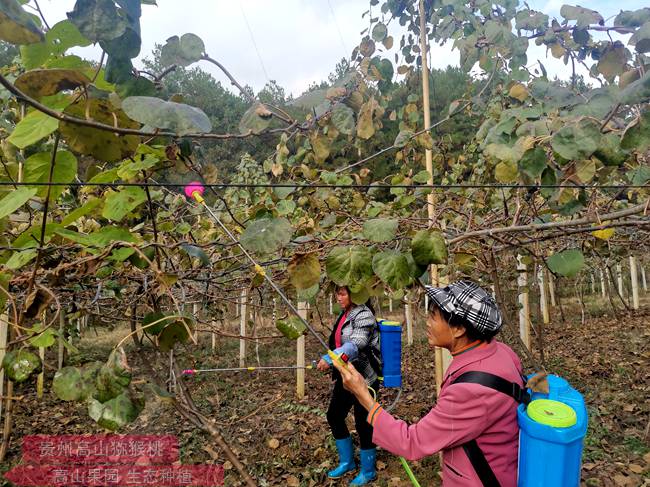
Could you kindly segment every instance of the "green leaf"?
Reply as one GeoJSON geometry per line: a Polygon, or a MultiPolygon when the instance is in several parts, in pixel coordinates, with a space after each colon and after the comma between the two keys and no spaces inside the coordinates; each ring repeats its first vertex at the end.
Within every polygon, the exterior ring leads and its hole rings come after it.
{"type": "Polygon", "coordinates": [[[12,276],[10,273],[4,272],[0,272],[0,309],[4,309],[7,301],[9,284],[11,282],[12,276]]]}
{"type": "Polygon", "coordinates": [[[315,253],[309,253],[305,254],[295,254],[289,262],[287,267],[287,271],[291,284],[298,290],[302,290],[310,288],[319,283],[321,274],[321,266],[318,257],[315,253]]]}
{"type": "Polygon", "coordinates": [[[265,218],[252,221],[241,235],[240,242],[247,250],[262,254],[268,254],[276,251],[288,244],[293,233],[293,229],[286,218],[265,218]]]}
{"type": "Polygon", "coordinates": [[[153,312],[145,315],[142,322],[142,326],[145,332],[153,336],[159,335],[166,326],[178,320],[175,316],[168,317],[165,313],[159,311],[157,312],[153,312]]]}
{"type": "Polygon", "coordinates": [[[140,205],[146,201],[147,197],[145,191],[139,187],[130,186],[122,189],[118,192],[110,191],[105,197],[105,205],[102,212],[103,217],[117,222],[121,221],[125,216],[134,210],[140,205]]]}
{"type": "Polygon", "coordinates": [[[333,124],[339,132],[345,135],[352,135],[355,130],[355,126],[354,111],[346,105],[339,103],[333,108],[331,118],[333,124]]]}
{"type": "Polygon", "coordinates": [[[614,20],[614,26],[633,27],[639,27],[650,20],[650,8],[644,8],[633,11],[622,11],[618,14],[614,20]]]}
{"type": "Polygon", "coordinates": [[[136,157],[135,160],[128,159],[124,160],[117,169],[116,173],[118,177],[124,180],[129,180],[141,175],[142,171],[155,167],[159,160],[158,158],[151,154],[147,154],[143,157],[136,157]]]}
{"type": "Polygon", "coordinates": [[[423,184],[427,184],[431,178],[431,174],[426,170],[423,170],[419,172],[412,178],[414,182],[423,184]]]}
{"type": "Polygon", "coordinates": [[[166,352],[170,351],[176,343],[183,343],[187,341],[189,337],[188,327],[192,329],[192,320],[188,318],[184,318],[166,326],[158,336],[158,345],[162,352],[166,352]]]}
{"type": "Polygon", "coordinates": [[[7,141],[20,149],[24,149],[48,136],[56,130],[59,125],[59,121],[39,111],[31,112],[17,124],[7,141]]]}
{"type": "Polygon", "coordinates": [[[210,265],[210,260],[208,256],[205,251],[201,248],[193,245],[186,244],[182,244],[181,249],[187,253],[191,257],[197,258],[201,262],[201,266],[206,266],[210,265]]]}
{"type": "Polygon", "coordinates": [[[124,33],[127,27],[127,22],[125,18],[118,14],[118,11],[113,0],[77,0],[74,7],[73,11],[67,14],[68,18],[79,30],[81,34],[88,38],[91,42],[96,42],[118,38],[124,33]]]}
{"type": "Polygon", "coordinates": [[[627,173],[628,178],[632,184],[637,185],[643,185],[647,184],[650,180],[650,165],[640,165],[635,169],[627,173]]]}
{"type": "Polygon", "coordinates": [[[327,90],[323,89],[310,91],[288,103],[290,106],[294,106],[310,111],[314,109],[318,106],[327,101],[327,90]]]}
{"type": "Polygon", "coordinates": [[[276,325],[277,329],[287,338],[292,340],[296,340],[305,333],[306,329],[307,329],[303,322],[298,317],[294,316],[290,316],[287,320],[277,320],[276,325]]]}
{"type": "Polygon", "coordinates": [[[0,219],[1,219],[11,214],[27,202],[31,198],[36,195],[37,191],[35,188],[19,187],[8,194],[0,200],[0,219]]]}
{"type": "Polygon", "coordinates": [[[565,159],[570,160],[587,159],[597,150],[600,144],[601,133],[599,124],[593,119],[581,119],[577,123],[566,125],[553,135],[551,142],[552,149],[565,159]]]}
{"type": "Polygon", "coordinates": [[[103,403],[123,393],[130,383],[132,378],[132,371],[127,361],[125,351],[122,349],[112,351],[106,363],[102,365],[98,372],[96,379],[96,391],[93,397],[103,403]]]}
{"type": "Polygon", "coordinates": [[[82,35],[74,24],[68,20],[64,20],[54,25],[45,35],[45,39],[43,42],[21,46],[21,57],[25,65],[26,69],[31,69],[41,66],[47,62],[48,67],[70,68],[78,68],[82,66],[87,66],[89,72],[95,72],[93,68],[76,56],[69,56],[58,59],[50,56],[58,56],[64,53],[69,49],[76,46],[85,47],[92,43],[82,35]],[[74,58],[76,64],[73,66],[68,63],[74,58]],[[69,65],[63,65],[66,61],[69,65]]]}
{"type": "Polygon", "coordinates": [[[382,42],[386,37],[388,32],[386,25],[382,23],[378,23],[373,27],[372,32],[372,34],[371,34],[374,41],[378,42],[382,42]]]}
{"type": "Polygon", "coordinates": [[[625,129],[621,142],[621,148],[628,150],[635,150],[642,154],[650,145],[650,110],[644,110],[642,116],[638,118],[625,129]]]}
{"type": "Polygon", "coordinates": [[[612,132],[602,135],[598,150],[593,154],[606,165],[611,166],[619,166],[628,158],[628,152],[621,147],[621,137],[612,132]]]}
{"type": "Polygon", "coordinates": [[[292,200],[282,200],[277,203],[276,208],[278,214],[284,216],[293,214],[296,208],[296,203],[292,200]]]}
{"type": "MultiPolygon", "coordinates": [[[[44,183],[48,182],[51,166],[52,153],[47,152],[41,152],[30,156],[25,162],[24,183],[34,183],[32,182],[44,183]]],[[[52,177],[52,181],[56,182],[71,183],[77,174],[77,159],[73,154],[67,151],[59,150],[56,155],[56,160],[52,177]]],[[[50,196],[51,200],[55,200],[62,194],[66,187],[62,185],[50,186],[50,196]]],[[[48,186],[37,186],[37,195],[42,198],[46,197],[48,190],[48,186]]]]}
{"type": "Polygon", "coordinates": [[[19,2],[15,0],[0,0],[0,40],[15,44],[30,44],[39,42],[44,38],[43,34],[31,17],[24,11],[19,2]]]}
{"type": "Polygon", "coordinates": [[[536,179],[540,177],[543,171],[547,167],[548,161],[546,153],[541,147],[536,147],[527,151],[519,162],[519,169],[525,174],[531,178],[536,179]]]}
{"type": "Polygon", "coordinates": [[[511,183],[517,180],[518,174],[518,169],[516,163],[503,161],[498,163],[495,168],[495,179],[501,183],[511,183]]]}
{"type": "Polygon", "coordinates": [[[312,302],[318,293],[320,288],[318,283],[308,288],[304,289],[297,290],[297,297],[298,301],[305,301],[312,302]]]}
{"type": "Polygon", "coordinates": [[[47,348],[53,345],[56,341],[57,332],[53,328],[49,328],[44,331],[39,333],[33,337],[28,340],[29,344],[35,347],[40,348],[47,348]]]}
{"type": "Polygon", "coordinates": [[[59,399],[66,401],[70,401],[85,400],[93,395],[96,391],[96,379],[103,364],[96,361],[87,363],[80,368],[72,367],[64,367],[55,374],[52,386],[52,390],[59,399]]]}
{"type": "MultiPolygon", "coordinates": [[[[60,122],[59,126],[61,134],[73,151],[86,155],[90,155],[101,161],[110,162],[120,161],[132,155],[136,150],[140,141],[139,137],[131,135],[121,136],[109,131],[101,130],[70,123],[60,122]]],[[[129,119],[123,111],[114,107],[108,100],[92,99],[85,101],[79,101],[67,107],[64,114],[85,120],[88,116],[95,121],[113,126],[117,123],[118,127],[125,128],[139,129],[139,124],[129,119]]]]}
{"type": "Polygon", "coordinates": [[[268,128],[272,120],[272,116],[269,115],[270,113],[263,104],[256,102],[244,113],[239,124],[240,133],[245,134],[252,131],[252,133],[259,133],[268,128]]]}
{"type": "Polygon", "coordinates": [[[431,264],[446,264],[448,253],[445,240],[441,232],[432,229],[419,231],[414,237],[411,243],[411,253],[416,264],[423,266],[427,266],[431,264]]]}
{"type": "Polygon", "coordinates": [[[636,31],[629,40],[629,45],[634,45],[637,52],[642,53],[646,53],[650,51],[650,19],[640,27],[636,31]]]}
{"type": "Polygon", "coordinates": [[[384,242],[392,240],[395,237],[399,223],[397,220],[382,218],[367,220],[363,226],[363,235],[369,240],[375,242],[384,242]]]}
{"type": "Polygon", "coordinates": [[[386,284],[394,290],[403,288],[409,285],[412,279],[411,274],[411,270],[407,259],[405,255],[398,251],[392,250],[377,253],[373,258],[372,265],[374,273],[386,284]]]}
{"type": "Polygon", "coordinates": [[[16,270],[22,267],[33,259],[37,256],[37,249],[29,249],[22,251],[15,251],[7,261],[4,266],[12,270],[16,270]]]}
{"type": "Polygon", "coordinates": [[[585,261],[584,257],[581,251],[577,249],[570,249],[552,255],[547,260],[547,264],[550,270],[556,274],[566,277],[575,277],[582,268],[584,267],[585,261]]]}
{"type": "Polygon", "coordinates": [[[192,133],[208,133],[212,128],[211,121],[203,111],[195,107],[179,103],[171,102],[152,97],[135,96],[123,100],[122,109],[132,119],[149,126],[162,129],[169,129],[179,135],[186,135],[192,133]]]}
{"type": "Polygon", "coordinates": [[[398,148],[403,148],[406,144],[410,142],[414,135],[414,132],[410,130],[401,130],[398,134],[394,142],[394,146],[398,148]]]}
{"type": "Polygon", "coordinates": [[[118,227],[110,226],[104,226],[98,230],[89,234],[85,234],[65,229],[59,228],[55,232],[63,237],[85,246],[103,248],[115,241],[121,241],[133,243],[136,242],[135,237],[125,228],[118,227]]]}
{"type": "Polygon", "coordinates": [[[354,246],[338,246],[332,249],[328,255],[326,261],[326,271],[329,278],[335,283],[340,286],[348,286],[352,292],[358,292],[372,276],[372,254],[368,248],[356,245],[354,246]]]}
{"type": "Polygon", "coordinates": [[[181,38],[174,36],[168,38],[166,44],[161,48],[160,57],[160,61],[163,66],[167,66],[176,65],[185,67],[201,59],[205,51],[205,46],[202,40],[194,34],[190,33],[186,33],[181,38]]]}
{"type": "Polygon", "coordinates": [[[626,85],[624,89],[621,90],[619,97],[621,103],[630,105],[639,103],[650,100],[650,72],[646,72],[644,76],[626,85]]]}
{"type": "Polygon", "coordinates": [[[604,18],[596,11],[579,6],[563,5],[560,10],[561,16],[568,20],[573,20],[577,21],[577,27],[586,27],[592,24],[597,24],[604,25],[604,18]]]}
{"type": "Polygon", "coordinates": [[[40,358],[33,353],[26,350],[8,351],[1,363],[7,377],[16,383],[20,383],[26,381],[31,376],[36,373],[39,373],[42,369],[42,364],[40,358]]]}
{"type": "Polygon", "coordinates": [[[118,396],[104,403],[91,399],[88,404],[88,409],[89,415],[100,426],[111,431],[115,431],[136,420],[144,405],[144,401],[140,398],[133,397],[126,391],[118,396]]]}

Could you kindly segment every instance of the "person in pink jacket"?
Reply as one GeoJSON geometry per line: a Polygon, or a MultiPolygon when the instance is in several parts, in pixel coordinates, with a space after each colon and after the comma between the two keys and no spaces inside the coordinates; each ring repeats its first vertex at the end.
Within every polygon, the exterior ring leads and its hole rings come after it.
{"type": "Polygon", "coordinates": [[[373,443],[392,453],[413,461],[442,451],[442,478],[444,487],[477,486],[490,486],[515,487],[517,482],[518,436],[519,432],[516,410],[518,403],[525,391],[520,360],[508,346],[493,339],[502,326],[502,316],[493,297],[473,282],[460,281],[443,288],[425,287],[432,304],[427,323],[427,337],[430,346],[444,347],[451,352],[453,359],[445,375],[435,407],[417,423],[410,425],[386,412],[370,395],[363,377],[349,363],[344,367],[336,364],[341,373],[344,385],[369,412],[367,420],[373,427],[373,443]]]}

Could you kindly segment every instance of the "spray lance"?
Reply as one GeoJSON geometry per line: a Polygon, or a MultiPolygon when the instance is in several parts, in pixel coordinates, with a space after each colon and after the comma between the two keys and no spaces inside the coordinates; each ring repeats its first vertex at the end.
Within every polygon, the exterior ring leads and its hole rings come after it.
{"type": "MultiPolygon", "coordinates": [[[[328,344],[324,340],[315,330],[299,313],[295,307],[280,288],[266,272],[262,266],[258,264],[250,254],[207,204],[203,196],[205,188],[201,182],[192,182],[183,188],[185,195],[199,204],[204,207],[213,219],[226,234],[239,248],[243,254],[250,262],[253,266],[256,273],[264,278],[273,289],[281,298],[291,311],[305,326],[324,348],[332,361],[343,367],[347,367],[347,356],[344,354],[339,355],[329,348],[328,344]]],[[[401,463],[413,485],[416,487],[421,487],[405,459],[400,457],[401,463]]],[[[201,370],[189,369],[186,371],[190,375],[199,372],[216,371],[220,369],[205,369],[201,370]]],[[[229,370],[254,370],[254,368],[239,368],[229,370]]],[[[256,369],[268,369],[272,367],[259,367],[256,369]]],[[[289,368],[287,367],[277,367],[280,368],[289,368]]]]}

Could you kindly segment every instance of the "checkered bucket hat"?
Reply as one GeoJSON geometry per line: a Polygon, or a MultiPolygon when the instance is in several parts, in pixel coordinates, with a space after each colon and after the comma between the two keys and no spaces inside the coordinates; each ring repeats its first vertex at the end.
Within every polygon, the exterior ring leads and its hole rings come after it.
{"type": "Polygon", "coordinates": [[[503,321],[498,307],[493,297],[475,283],[470,281],[457,281],[443,288],[437,288],[425,285],[426,292],[430,299],[440,308],[454,316],[462,317],[474,326],[476,330],[482,333],[489,332],[495,333],[502,327],[503,321]]]}

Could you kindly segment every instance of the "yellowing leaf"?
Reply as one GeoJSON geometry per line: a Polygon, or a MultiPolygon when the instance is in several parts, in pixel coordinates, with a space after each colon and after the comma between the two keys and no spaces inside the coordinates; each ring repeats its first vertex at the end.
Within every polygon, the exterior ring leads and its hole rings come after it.
{"type": "Polygon", "coordinates": [[[509,96],[523,102],[527,98],[529,94],[527,89],[524,85],[520,83],[516,83],[510,88],[509,92],[509,96]]]}
{"type": "Polygon", "coordinates": [[[614,236],[615,232],[615,228],[605,228],[607,229],[596,230],[592,232],[591,232],[593,236],[599,239],[603,240],[607,240],[614,236]]]}

